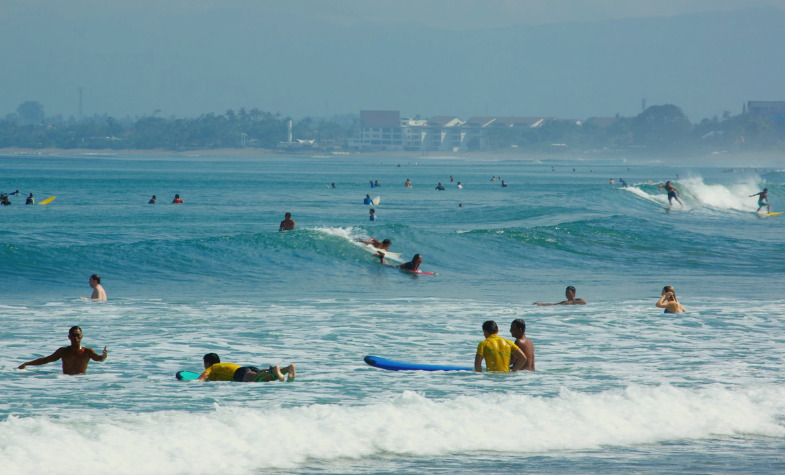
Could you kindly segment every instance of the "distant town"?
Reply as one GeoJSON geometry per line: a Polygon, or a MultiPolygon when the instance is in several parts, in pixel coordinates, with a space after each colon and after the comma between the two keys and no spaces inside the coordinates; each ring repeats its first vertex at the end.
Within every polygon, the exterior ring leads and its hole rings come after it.
{"type": "Polygon", "coordinates": [[[566,152],[659,152],[673,150],[700,153],[755,151],[785,151],[785,101],[748,101],[737,116],[726,111],[722,116],[691,123],[678,106],[669,104],[645,107],[636,117],[591,117],[583,120],[548,117],[483,116],[464,118],[454,116],[408,117],[394,110],[363,110],[357,115],[337,116],[329,119],[308,117],[297,120],[257,109],[228,110],[223,114],[208,113],[195,118],[160,117],[156,115],[121,119],[103,115],[66,119],[61,116],[47,117],[41,104],[28,100],[0,121],[0,148],[117,149],[146,149],[181,150],[231,148],[253,148],[288,153],[342,153],[387,151],[430,152],[566,152]]]}

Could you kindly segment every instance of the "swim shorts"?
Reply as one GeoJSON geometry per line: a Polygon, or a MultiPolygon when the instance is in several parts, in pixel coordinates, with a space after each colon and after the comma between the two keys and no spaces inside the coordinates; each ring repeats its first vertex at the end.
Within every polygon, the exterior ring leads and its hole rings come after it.
{"type": "Polygon", "coordinates": [[[244,376],[250,371],[257,373],[261,371],[259,368],[252,366],[247,366],[245,367],[241,367],[237,369],[234,373],[233,377],[233,381],[238,382],[244,382],[244,376]]]}

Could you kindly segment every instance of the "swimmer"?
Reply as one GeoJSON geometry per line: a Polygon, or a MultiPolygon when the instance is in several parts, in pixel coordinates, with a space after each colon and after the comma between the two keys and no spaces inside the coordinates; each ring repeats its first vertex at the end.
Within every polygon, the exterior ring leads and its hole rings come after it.
{"type": "Polygon", "coordinates": [[[412,184],[409,178],[407,178],[405,182],[405,188],[412,188],[412,184]]]}
{"type": "Polygon", "coordinates": [[[498,334],[499,329],[497,325],[492,319],[483,323],[482,327],[485,340],[479,343],[475,357],[474,367],[476,372],[482,372],[482,363],[485,359],[486,366],[486,370],[490,372],[515,372],[521,370],[526,362],[527,358],[523,351],[512,342],[502,338],[498,334]],[[510,366],[511,357],[515,358],[512,368],[510,366]]]}
{"type": "MultiPolygon", "coordinates": [[[[97,301],[107,301],[107,295],[104,289],[101,284],[101,279],[100,275],[96,274],[92,274],[89,279],[89,284],[93,291],[90,300],[97,301]]],[[[88,300],[87,298],[81,297],[82,300],[88,300]]]]}
{"type": "Polygon", "coordinates": [[[501,180],[501,187],[508,187],[508,184],[503,180],[501,180]]]}
{"type": "Polygon", "coordinates": [[[671,314],[687,312],[686,311],[683,306],[677,301],[674,288],[671,286],[665,286],[662,291],[662,296],[655,305],[658,308],[665,308],[664,313],[673,313],[671,314]]]}
{"type": "Polygon", "coordinates": [[[378,218],[377,217],[375,213],[375,209],[371,208],[369,211],[369,220],[372,221],[377,221],[378,218]]]}
{"type": "MultiPolygon", "coordinates": [[[[516,319],[511,322],[510,333],[515,339],[516,346],[523,352],[526,357],[526,361],[521,369],[531,371],[535,371],[535,367],[534,346],[532,342],[525,334],[526,324],[523,319],[516,319]]],[[[511,362],[514,364],[516,360],[511,358],[511,362]]]]}
{"type": "Polygon", "coordinates": [[[337,188],[334,182],[332,183],[331,184],[331,188],[333,188],[333,189],[337,188]]]}
{"type": "Polygon", "coordinates": [[[391,243],[391,239],[384,239],[382,242],[372,237],[367,240],[358,240],[358,242],[362,242],[364,244],[369,245],[381,250],[389,250],[391,243]]]}
{"type": "Polygon", "coordinates": [[[97,361],[104,361],[108,355],[106,345],[100,357],[92,348],[81,347],[82,331],[79,326],[74,326],[69,329],[68,337],[71,342],[70,346],[60,348],[49,356],[40,358],[24,363],[18,367],[19,371],[23,369],[27,366],[33,366],[42,365],[62,359],[62,368],[63,374],[74,375],[81,374],[85,374],[90,360],[97,361]]]}
{"type": "Polygon", "coordinates": [[[368,205],[373,203],[373,201],[368,193],[366,196],[363,202],[364,205],[368,205]]]}
{"type": "Polygon", "coordinates": [[[463,187],[460,181],[457,184],[457,188],[459,189],[463,189],[463,187]]]}
{"type": "Polygon", "coordinates": [[[575,297],[576,293],[576,290],[574,286],[567,286],[565,292],[566,300],[556,303],[547,303],[535,302],[534,305],[541,306],[566,305],[585,305],[586,301],[582,299],[575,297]]]}
{"type": "Polygon", "coordinates": [[[435,189],[438,190],[442,191],[446,189],[445,188],[442,184],[443,183],[439,182],[438,183],[435,189]]]}
{"type": "Polygon", "coordinates": [[[12,204],[9,199],[8,196],[8,195],[3,194],[0,198],[0,205],[7,206],[12,204]]]}
{"type": "Polygon", "coordinates": [[[614,178],[610,178],[609,183],[610,185],[614,185],[615,183],[613,179],[614,178]]]}
{"type": "Polygon", "coordinates": [[[765,205],[767,209],[767,213],[770,213],[770,205],[767,197],[768,189],[764,187],[763,191],[749,196],[751,197],[758,196],[758,205],[759,207],[755,213],[759,212],[765,205]]]}
{"type": "Polygon", "coordinates": [[[148,202],[148,204],[155,204],[157,199],[156,195],[152,195],[151,199],[148,202]]]}
{"type": "Polygon", "coordinates": [[[204,355],[203,360],[205,371],[199,376],[198,381],[224,381],[247,382],[266,382],[276,380],[282,382],[285,380],[288,382],[294,381],[296,375],[294,363],[281,369],[278,365],[271,366],[267,369],[260,369],[254,366],[242,366],[232,363],[220,363],[220,357],[215,353],[209,353],[204,355]],[[287,373],[287,377],[283,376],[287,373]]]}
{"type": "Polygon", "coordinates": [[[33,205],[35,204],[35,200],[32,191],[27,198],[25,204],[28,205],[33,205]]]}
{"type": "Polygon", "coordinates": [[[295,229],[295,221],[291,219],[291,215],[290,211],[285,213],[285,218],[284,220],[280,222],[279,228],[279,232],[282,231],[291,231],[295,229]]]}
{"type": "Polygon", "coordinates": [[[675,186],[671,185],[671,181],[666,181],[666,183],[658,185],[659,190],[662,191],[663,186],[665,188],[668,194],[668,198],[669,206],[672,206],[672,200],[676,199],[684,210],[684,206],[680,199],[680,191],[675,186]]]}
{"type": "Polygon", "coordinates": [[[179,194],[176,194],[172,202],[174,204],[183,204],[183,200],[180,198],[179,194]]]}

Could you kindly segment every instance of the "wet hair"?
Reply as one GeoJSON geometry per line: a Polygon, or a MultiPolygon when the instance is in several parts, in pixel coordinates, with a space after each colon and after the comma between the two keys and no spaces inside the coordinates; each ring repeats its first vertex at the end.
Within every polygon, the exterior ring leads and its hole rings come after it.
{"type": "Polygon", "coordinates": [[[422,259],[421,255],[419,254],[415,254],[412,259],[412,262],[422,259]]]}
{"type": "Polygon", "coordinates": [[[101,279],[100,275],[96,274],[92,274],[90,277],[91,280],[95,280],[99,285],[101,283],[101,279]]]}
{"type": "Polygon", "coordinates": [[[375,209],[371,208],[369,211],[369,214],[375,214],[375,209]]]}
{"type": "Polygon", "coordinates": [[[491,320],[490,320],[483,322],[482,329],[490,334],[494,334],[499,332],[498,327],[495,321],[491,320]]]}
{"type": "Polygon", "coordinates": [[[211,366],[220,363],[220,357],[215,353],[209,353],[204,355],[203,360],[205,364],[209,364],[211,366]]]}
{"type": "Polygon", "coordinates": [[[384,239],[382,242],[383,245],[387,245],[392,243],[391,242],[390,239],[384,239]]]}
{"type": "Polygon", "coordinates": [[[512,321],[512,326],[513,326],[519,329],[523,332],[525,333],[526,324],[524,320],[522,319],[516,319],[512,321]]]}
{"type": "Polygon", "coordinates": [[[675,290],[673,286],[665,286],[663,289],[663,291],[671,292],[673,295],[674,300],[678,300],[676,298],[675,290]]]}
{"type": "Polygon", "coordinates": [[[78,326],[72,326],[69,330],[69,336],[73,334],[74,332],[78,330],[81,333],[83,333],[81,328],[78,326]]]}
{"type": "Polygon", "coordinates": [[[570,286],[566,287],[566,290],[572,291],[573,294],[576,294],[576,288],[573,286],[570,286]]]}
{"type": "Polygon", "coordinates": [[[290,212],[286,212],[285,214],[285,218],[287,219],[291,217],[291,213],[290,212]]]}

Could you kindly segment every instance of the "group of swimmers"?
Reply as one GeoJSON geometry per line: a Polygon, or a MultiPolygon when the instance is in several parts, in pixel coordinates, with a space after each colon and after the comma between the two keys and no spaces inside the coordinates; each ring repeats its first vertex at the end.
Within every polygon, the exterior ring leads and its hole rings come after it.
{"type": "MultiPolygon", "coordinates": [[[[173,204],[182,204],[185,202],[181,199],[179,194],[175,194],[175,195],[172,201],[173,204]]],[[[157,195],[152,195],[152,196],[148,202],[148,204],[156,204],[157,199],[157,195]]]]}
{"type": "MultiPolygon", "coordinates": [[[[13,192],[9,193],[0,193],[0,205],[4,206],[8,206],[12,204],[10,200],[10,195],[17,195],[20,193],[18,189],[13,192]]],[[[31,191],[26,199],[25,204],[28,205],[35,205],[35,200],[34,195],[31,191]]]]}

